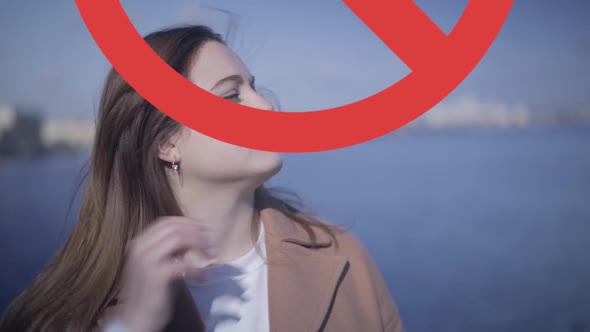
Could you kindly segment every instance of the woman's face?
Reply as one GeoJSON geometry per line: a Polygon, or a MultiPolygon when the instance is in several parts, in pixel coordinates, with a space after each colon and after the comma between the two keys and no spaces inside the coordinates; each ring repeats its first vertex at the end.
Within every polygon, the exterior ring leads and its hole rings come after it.
{"type": "MultiPolygon", "coordinates": [[[[163,151],[160,157],[169,162],[175,161],[179,162],[184,181],[206,182],[212,184],[239,182],[247,182],[256,185],[261,184],[278,172],[283,164],[278,153],[254,150],[232,145],[204,135],[189,128],[183,127],[182,131],[172,138],[170,148],[163,151]]],[[[219,42],[207,42],[199,49],[197,57],[190,68],[189,79],[198,86],[220,97],[251,107],[272,111],[273,107],[269,102],[258,94],[254,88],[253,77],[241,60],[228,48],[219,42]]],[[[243,126],[249,126],[244,122],[243,126]]]]}

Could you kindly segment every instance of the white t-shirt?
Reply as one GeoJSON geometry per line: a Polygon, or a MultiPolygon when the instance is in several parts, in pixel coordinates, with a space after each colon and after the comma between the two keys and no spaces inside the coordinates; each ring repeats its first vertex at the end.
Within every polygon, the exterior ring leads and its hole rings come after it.
{"type": "MultiPolygon", "coordinates": [[[[269,332],[267,268],[264,226],[260,222],[260,233],[256,245],[245,255],[227,264],[205,268],[206,281],[202,282],[190,281],[187,277],[186,282],[205,324],[208,332],[244,331],[269,332]]],[[[120,322],[115,320],[107,323],[102,332],[131,332],[120,322]]]]}
{"type": "Polygon", "coordinates": [[[248,331],[265,332],[269,331],[267,274],[266,255],[264,236],[264,227],[261,222],[260,233],[256,245],[245,255],[227,264],[205,268],[206,282],[194,282],[187,279],[186,283],[190,291],[209,332],[248,331]]]}

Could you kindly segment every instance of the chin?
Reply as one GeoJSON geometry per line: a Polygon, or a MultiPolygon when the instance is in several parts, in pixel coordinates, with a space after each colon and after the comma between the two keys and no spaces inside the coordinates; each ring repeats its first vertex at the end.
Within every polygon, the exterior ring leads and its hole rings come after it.
{"type": "Polygon", "coordinates": [[[271,152],[266,152],[264,158],[260,158],[265,160],[264,161],[264,162],[267,169],[267,173],[270,173],[271,175],[272,176],[279,172],[283,165],[283,161],[280,154],[279,153],[271,152]]]}
{"type": "Polygon", "coordinates": [[[282,159],[279,153],[269,152],[258,152],[254,160],[256,170],[254,176],[260,179],[260,182],[263,183],[278,173],[282,169],[283,163],[282,159]]]}

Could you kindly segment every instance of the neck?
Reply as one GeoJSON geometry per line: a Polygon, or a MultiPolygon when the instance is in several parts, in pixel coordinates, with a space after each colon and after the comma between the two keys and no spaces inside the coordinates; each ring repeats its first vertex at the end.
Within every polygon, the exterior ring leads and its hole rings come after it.
{"type": "Polygon", "coordinates": [[[254,207],[254,191],[237,190],[230,186],[208,185],[198,184],[198,190],[185,186],[178,189],[177,197],[184,216],[210,225],[212,229],[211,238],[214,244],[216,253],[215,263],[221,264],[230,262],[244,255],[253,247],[252,234],[252,223],[255,222],[255,231],[259,230],[259,222],[254,207]]]}

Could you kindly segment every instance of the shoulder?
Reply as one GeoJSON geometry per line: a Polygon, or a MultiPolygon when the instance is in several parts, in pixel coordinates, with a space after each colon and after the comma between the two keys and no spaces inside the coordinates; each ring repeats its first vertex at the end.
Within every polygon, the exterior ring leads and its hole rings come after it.
{"type": "Polygon", "coordinates": [[[263,219],[267,233],[280,242],[288,242],[300,247],[297,251],[302,253],[317,254],[324,257],[331,256],[344,257],[347,262],[349,273],[369,275],[371,277],[380,278],[380,273],[365,245],[351,230],[342,225],[329,220],[303,214],[288,216],[281,211],[270,209],[262,211],[263,219]]]}
{"type": "Polygon", "coordinates": [[[343,255],[350,259],[355,261],[358,260],[363,261],[372,258],[365,245],[357,235],[352,230],[334,222],[322,219],[318,219],[318,222],[324,227],[318,226],[314,226],[314,231],[322,238],[331,238],[331,245],[325,248],[323,252],[339,255],[343,255]]]}
{"type": "MultiPolygon", "coordinates": [[[[379,311],[379,316],[386,331],[400,332],[404,330],[397,305],[392,298],[388,287],[379,267],[371,254],[363,242],[350,230],[344,227],[329,221],[322,220],[320,221],[332,231],[333,237],[336,241],[330,246],[323,248],[317,250],[329,255],[343,256],[347,259],[348,269],[347,276],[343,282],[343,286],[353,290],[352,292],[358,294],[360,302],[365,303],[368,301],[375,304],[376,311],[379,311]]],[[[317,232],[325,232],[323,227],[317,232]]]]}
{"type": "Polygon", "coordinates": [[[325,253],[333,255],[345,256],[350,266],[351,272],[356,273],[364,274],[368,275],[371,279],[376,278],[380,278],[380,272],[371,254],[365,245],[357,235],[351,230],[329,221],[323,220],[319,220],[325,227],[316,231],[322,232],[329,236],[335,241],[328,247],[319,250],[325,253]]]}

